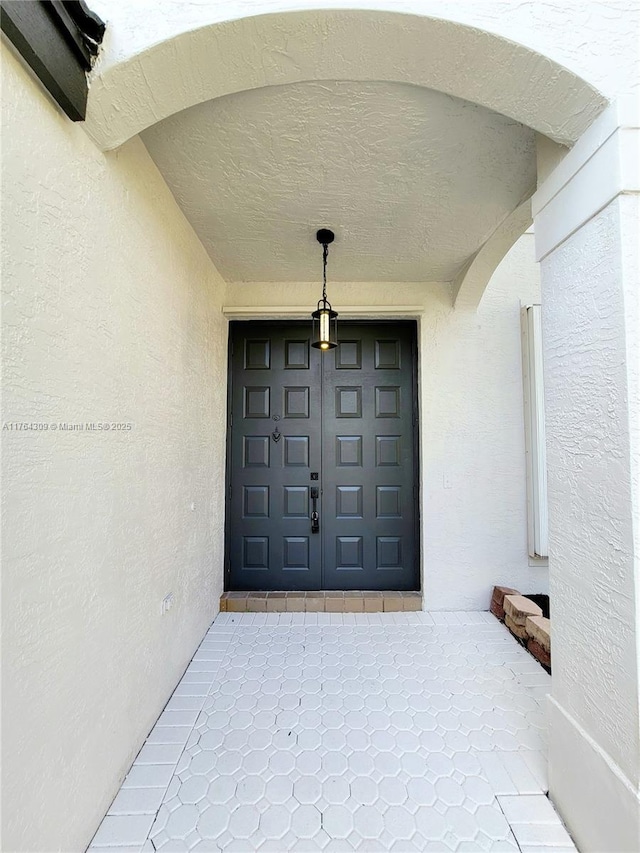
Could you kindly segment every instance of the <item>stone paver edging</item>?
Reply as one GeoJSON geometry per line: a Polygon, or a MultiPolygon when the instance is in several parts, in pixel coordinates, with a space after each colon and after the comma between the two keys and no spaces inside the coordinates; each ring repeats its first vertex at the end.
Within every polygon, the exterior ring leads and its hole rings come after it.
{"type": "Polygon", "coordinates": [[[551,667],[551,625],[550,620],[542,615],[542,610],[534,601],[522,595],[516,590],[506,587],[496,586],[493,591],[490,607],[490,611],[507,626],[511,633],[521,641],[532,655],[546,668],[550,671],[551,667]]]}
{"type": "Polygon", "coordinates": [[[422,594],[418,592],[384,591],[301,591],[275,592],[271,591],[235,592],[224,592],[220,600],[220,611],[241,613],[246,612],[309,612],[313,613],[326,612],[346,613],[409,612],[422,611],[422,594]]]}

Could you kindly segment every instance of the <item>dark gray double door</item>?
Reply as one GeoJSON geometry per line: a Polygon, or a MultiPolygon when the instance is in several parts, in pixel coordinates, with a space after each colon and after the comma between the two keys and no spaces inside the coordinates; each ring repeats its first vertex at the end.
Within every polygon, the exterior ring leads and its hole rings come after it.
{"type": "Polygon", "coordinates": [[[233,590],[418,589],[416,413],[416,323],[340,323],[338,348],[323,354],[311,346],[311,323],[233,322],[230,323],[230,421],[228,455],[227,556],[227,588],[233,590]]]}

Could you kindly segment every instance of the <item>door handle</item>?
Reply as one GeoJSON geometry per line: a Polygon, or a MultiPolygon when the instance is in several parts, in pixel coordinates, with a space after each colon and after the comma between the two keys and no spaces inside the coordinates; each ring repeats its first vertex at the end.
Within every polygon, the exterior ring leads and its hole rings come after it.
{"type": "Polygon", "coordinates": [[[311,533],[319,533],[319,514],[317,510],[317,502],[319,495],[319,489],[316,487],[311,487],[310,493],[312,502],[311,523],[311,533]]]}

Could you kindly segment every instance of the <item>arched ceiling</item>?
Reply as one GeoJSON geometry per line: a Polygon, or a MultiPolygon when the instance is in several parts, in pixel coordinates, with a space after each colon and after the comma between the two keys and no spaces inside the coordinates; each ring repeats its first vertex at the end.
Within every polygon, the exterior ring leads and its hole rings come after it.
{"type": "Polygon", "coordinates": [[[314,237],[317,226],[332,226],[338,235],[330,256],[329,276],[335,280],[420,281],[452,281],[515,208],[531,194],[535,181],[534,131],[518,122],[485,108],[429,89],[396,82],[304,82],[256,89],[205,102],[175,114],[144,131],[142,137],[174,195],[223,276],[231,281],[310,281],[319,277],[321,254],[314,237]]]}
{"type": "MultiPolygon", "coordinates": [[[[167,15],[166,4],[143,1],[141,5],[114,0],[105,3],[105,15],[115,12],[116,26],[108,26],[103,49],[92,73],[85,129],[102,149],[112,149],[157,122],[197,104],[251,89],[315,81],[388,81],[421,86],[478,104],[516,120],[563,144],[573,144],[605,106],[607,98],[558,59],[557,42],[548,53],[526,45],[532,26],[520,24],[508,37],[494,33],[496,23],[510,18],[509,6],[531,5],[500,2],[459,6],[463,20],[446,20],[446,6],[440,2],[377,0],[375,9],[367,9],[367,0],[357,0],[358,8],[312,8],[284,11],[292,2],[222,2],[173,3],[174,13],[167,15]],[[478,18],[474,11],[482,6],[487,14],[478,18]],[[118,7],[127,12],[118,17],[118,7]]],[[[566,21],[559,31],[566,41],[566,21]]],[[[551,24],[546,31],[559,34],[551,24]]]]}

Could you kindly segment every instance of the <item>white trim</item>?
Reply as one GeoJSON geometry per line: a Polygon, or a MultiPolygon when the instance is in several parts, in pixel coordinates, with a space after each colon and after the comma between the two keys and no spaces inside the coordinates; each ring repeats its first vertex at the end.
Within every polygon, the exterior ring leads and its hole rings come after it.
{"type": "Polygon", "coordinates": [[[640,128],[640,104],[638,95],[629,95],[621,97],[604,111],[583,134],[539,188],[532,198],[532,211],[535,217],[571,180],[619,128],[640,128]]]}
{"type": "Polygon", "coordinates": [[[602,760],[621,783],[636,799],[640,798],[639,792],[630,780],[611,756],[591,737],[586,729],[550,694],[547,699],[550,705],[561,714],[570,725],[574,728],[576,732],[602,760]]]}
{"type": "MultiPolygon", "coordinates": [[[[230,319],[310,319],[312,306],[308,304],[303,306],[280,306],[276,305],[250,306],[223,306],[222,311],[225,316],[230,319]]],[[[401,319],[416,319],[424,312],[424,307],[415,305],[397,306],[345,306],[341,305],[339,309],[340,319],[372,319],[390,317],[401,319]]]]}
{"type": "Polygon", "coordinates": [[[640,192],[640,159],[637,154],[640,147],[640,105],[636,96],[628,96],[613,104],[595,122],[565,157],[533,196],[532,207],[535,222],[536,260],[541,261],[620,194],[640,192]]]}
{"type": "Polygon", "coordinates": [[[527,480],[528,552],[531,558],[548,558],[548,522],[547,477],[543,369],[541,313],[541,305],[523,306],[521,311],[523,354],[523,383],[525,418],[525,436],[527,480]]]}
{"type": "Polygon", "coordinates": [[[580,723],[552,696],[548,698],[549,744],[549,796],[565,821],[579,849],[631,853],[640,849],[640,796],[637,788],[609,753],[605,751],[580,723]]]}
{"type": "Polygon", "coordinates": [[[637,129],[620,128],[610,136],[579,170],[559,190],[544,207],[539,209],[535,219],[536,232],[536,258],[539,262],[623,192],[640,192],[640,171],[638,153],[638,140],[640,133],[637,129]]]}

